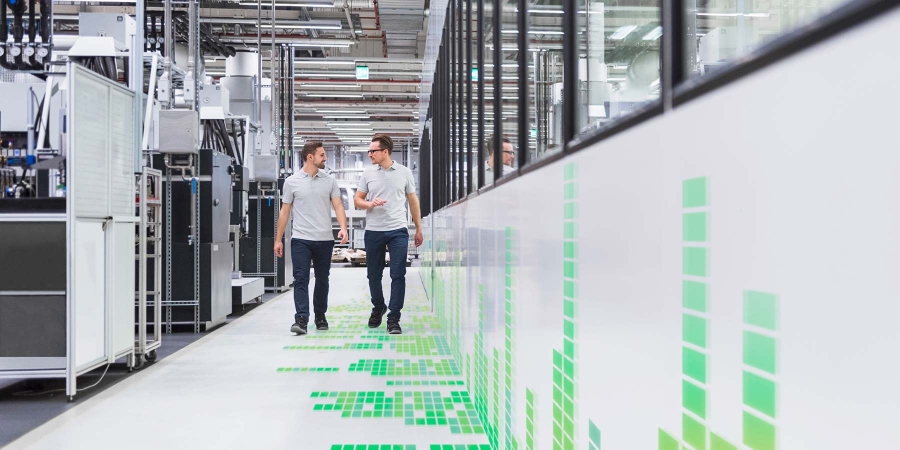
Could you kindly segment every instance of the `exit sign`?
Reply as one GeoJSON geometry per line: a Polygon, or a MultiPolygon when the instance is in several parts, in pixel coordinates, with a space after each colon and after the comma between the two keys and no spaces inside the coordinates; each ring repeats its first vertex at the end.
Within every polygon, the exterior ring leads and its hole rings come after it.
{"type": "Polygon", "coordinates": [[[472,68],[471,71],[471,80],[474,81],[478,81],[479,77],[478,70],[478,68],[472,68]]]}
{"type": "Polygon", "coordinates": [[[357,65],[356,68],[356,78],[359,80],[365,80],[369,79],[369,70],[368,66],[362,65],[357,65]]]}

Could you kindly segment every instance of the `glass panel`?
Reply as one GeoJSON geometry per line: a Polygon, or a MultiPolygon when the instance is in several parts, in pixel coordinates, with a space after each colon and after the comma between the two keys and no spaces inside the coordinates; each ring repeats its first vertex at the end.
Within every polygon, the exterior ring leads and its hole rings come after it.
{"type": "Polygon", "coordinates": [[[480,2],[484,7],[484,13],[481,20],[484,20],[484,45],[479,46],[484,54],[485,67],[479,70],[478,76],[483,77],[484,81],[484,90],[483,94],[485,107],[484,128],[484,142],[480,144],[481,152],[479,157],[484,163],[485,174],[484,187],[492,184],[494,180],[494,173],[492,169],[493,150],[491,138],[495,132],[494,97],[494,92],[497,85],[494,75],[494,54],[493,21],[494,14],[493,1],[480,2]]]}
{"type": "MultiPolygon", "coordinates": [[[[504,151],[501,163],[504,166],[502,170],[504,176],[514,171],[516,166],[515,152],[518,147],[518,93],[517,58],[518,54],[517,37],[517,5],[515,0],[501,0],[502,6],[501,47],[502,60],[500,62],[502,70],[502,78],[495,84],[494,89],[501,88],[502,96],[502,108],[501,115],[502,121],[503,147],[504,151]]],[[[491,160],[491,171],[495,173],[496,161],[491,160]]]]}
{"type": "Polygon", "coordinates": [[[459,59],[458,52],[457,11],[458,0],[452,0],[450,3],[449,25],[450,29],[450,38],[449,42],[450,56],[450,97],[449,95],[451,119],[449,155],[448,160],[450,200],[451,203],[456,200],[458,190],[457,186],[458,180],[456,155],[458,150],[459,123],[458,98],[458,65],[459,59]]]}
{"type": "Polygon", "coordinates": [[[529,90],[529,140],[527,161],[532,162],[540,159],[547,155],[562,152],[562,112],[563,72],[563,23],[562,6],[560,0],[551,1],[529,6],[528,15],[528,79],[530,83],[529,90]]]}
{"type": "Polygon", "coordinates": [[[686,0],[685,23],[687,35],[685,40],[686,68],[688,77],[702,76],[719,68],[782,35],[808,24],[848,2],[844,0],[712,0],[705,1],[686,0]]]}
{"type": "Polygon", "coordinates": [[[633,2],[581,0],[578,9],[579,45],[578,90],[579,107],[576,114],[580,132],[598,128],[641,107],[648,102],[658,99],[660,95],[660,51],[662,31],[660,20],[660,1],[649,1],[635,7],[633,2]]]}

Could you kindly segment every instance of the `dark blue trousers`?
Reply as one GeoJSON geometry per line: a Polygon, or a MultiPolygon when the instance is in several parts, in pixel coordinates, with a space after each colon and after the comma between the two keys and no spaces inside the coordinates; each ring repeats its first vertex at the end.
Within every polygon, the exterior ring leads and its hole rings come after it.
{"type": "Polygon", "coordinates": [[[316,316],[323,315],[327,312],[327,304],[329,288],[329,277],[332,253],[334,245],[334,241],[314,241],[298,239],[291,239],[291,246],[294,282],[295,321],[308,320],[310,315],[309,308],[309,297],[310,267],[311,261],[315,275],[315,285],[313,297],[314,312],[316,316]]]}
{"type": "Polygon", "coordinates": [[[367,265],[367,269],[373,312],[381,311],[385,305],[385,300],[381,282],[385,265],[386,248],[390,253],[390,266],[391,288],[390,301],[388,307],[389,311],[387,315],[389,319],[399,320],[404,303],[406,282],[405,278],[409,233],[405,227],[394,231],[365,231],[365,246],[367,265]]]}

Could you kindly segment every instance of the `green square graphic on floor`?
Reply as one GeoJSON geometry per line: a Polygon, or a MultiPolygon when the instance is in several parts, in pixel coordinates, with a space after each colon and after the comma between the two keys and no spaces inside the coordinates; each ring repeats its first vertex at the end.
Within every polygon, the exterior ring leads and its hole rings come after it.
{"type": "Polygon", "coordinates": [[[348,372],[368,372],[374,376],[460,376],[460,370],[455,360],[451,359],[420,359],[416,360],[402,359],[395,360],[391,359],[364,359],[350,365],[348,372]]]}
{"type": "Polygon", "coordinates": [[[313,392],[310,397],[324,400],[328,399],[329,403],[315,403],[313,411],[334,411],[341,412],[341,418],[390,418],[403,419],[407,426],[429,426],[448,427],[453,434],[484,434],[484,428],[479,418],[468,392],[464,391],[453,391],[448,394],[440,392],[406,392],[398,391],[390,395],[384,392],[368,391],[370,392],[313,392]]]}

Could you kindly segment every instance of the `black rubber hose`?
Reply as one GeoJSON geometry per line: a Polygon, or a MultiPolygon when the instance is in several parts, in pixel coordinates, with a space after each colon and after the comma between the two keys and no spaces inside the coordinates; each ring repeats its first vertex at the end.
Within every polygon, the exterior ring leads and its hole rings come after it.
{"type": "Polygon", "coordinates": [[[152,50],[155,51],[159,48],[159,43],[157,31],[157,16],[155,15],[150,16],[152,26],[151,27],[151,35],[152,39],[155,44],[152,50]]]}
{"type": "Polygon", "coordinates": [[[36,0],[29,0],[28,9],[28,29],[29,45],[34,45],[37,34],[36,17],[36,0]]]}
{"type": "Polygon", "coordinates": [[[2,41],[2,45],[5,53],[0,58],[0,67],[9,70],[16,70],[15,66],[7,61],[7,56],[9,52],[9,48],[6,46],[6,42],[9,35],[8,21],[7,16],[7,0],[0,0],[0,41],[2,41]]]}
{"type": "MultiPolygon", "coordinates": [[[[10,3],[10,8],[14,14],[12,33],[15,44],[21,48],[24,35],[23,16],[25,12],[25,3],[21,0],[15,0],[15,3],[10,3]]],[[[23,60],[23,53],[20,51],[18,56],[14,57],[15,65],[19,70],[26,70],[30,67],[26,66],[23,60]]]]}

